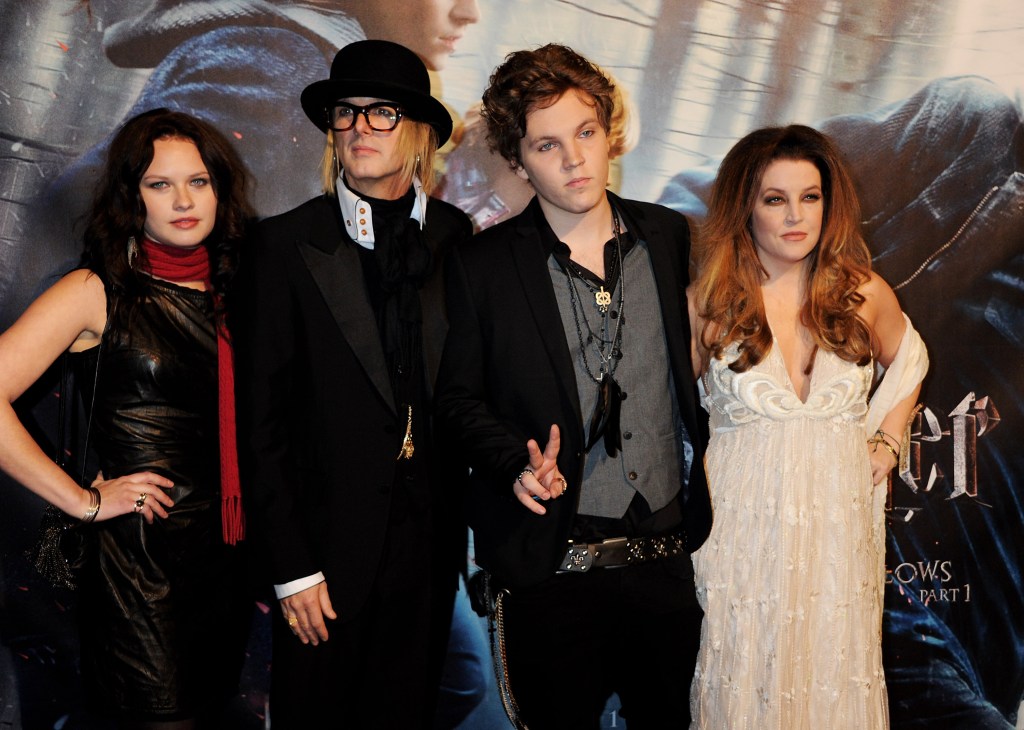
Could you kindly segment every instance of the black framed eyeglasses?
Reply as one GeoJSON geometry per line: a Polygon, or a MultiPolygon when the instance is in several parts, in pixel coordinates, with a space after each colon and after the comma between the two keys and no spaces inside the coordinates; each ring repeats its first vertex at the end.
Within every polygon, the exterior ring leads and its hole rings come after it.
{"type": "Polygon", "coordinates": [[[352,128],[356,122],[357,115],[362,114],[371,128],[378,131],[388,131],[394,129],[403,118],[403,109],[389,102],[377,102],[361,107],[338,101],[328,109],[329,125],[335,131],[346,131],[352,128]]]}

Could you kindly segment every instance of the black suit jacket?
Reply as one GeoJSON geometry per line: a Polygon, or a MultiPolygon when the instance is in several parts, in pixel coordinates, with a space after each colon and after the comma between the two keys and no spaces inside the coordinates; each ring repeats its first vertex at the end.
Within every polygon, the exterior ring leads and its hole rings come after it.
{"type": "MultiPolygon", "coordinates": [[[[368,298],[358,251],[345,232],[336,199],[322,195],[287,213],[262,221],[245,256],[236,330],[240,445],[249,525],[273,583],[280,584],[322,571],[326,576],[334,607],[341,617],[353,616],[368,595],[383,549],[396,465],[408,415],[396,409],[374,312],[368,298]]],[[[454,207],[432,198],[428,204],[425,233],[435,257],[434,270],[420,292],[423,321],[423,352],[430,400],[448,326],[441,273],[446,252],[473,233],[468,218],[454,207]]],[[[436,427],[432,444],[417,443],[417,452],[430,450],[432,500],[441,539],[433,547],[450,564],[451,587],[456,586],[458,559],[464,563],[464,525],[443,489],[457,493],[467,473],[455,463],[436,427]]]]}
{"type": "MultiPolygon", "coordinates": [[[[445,277],[451,324],[439,378],[438,412],[458,441],[472,468],[466,513],[474,533],[477,562],[510,587],[535,584],[554,573],[565,551],[580,492],[584,462],[584,416],[580,408],[575,375],[547,265],[547,255],[535,219],[536,198],[522,214],[476,236],[450,256],[445,277]],[[557,464],[571,485],[567,498],[545,502],[547,513],[541,517],[530,512],[514,498],[511,485],[528,462],[526,443],[532,437],[544,448],[551,423],[559,425],[562,442],[557,464]]],[[[648,245],[653,265],[681,416],[694,443],[693,468],[677,499],[682,500],[688,550],[699,548],[710,532],[711,508],[703,466],[704,427],[698,425],[685,292],[688,281],[689,232],[685,217],[664,207],[620,199],[608,194],[648,245]]]]}

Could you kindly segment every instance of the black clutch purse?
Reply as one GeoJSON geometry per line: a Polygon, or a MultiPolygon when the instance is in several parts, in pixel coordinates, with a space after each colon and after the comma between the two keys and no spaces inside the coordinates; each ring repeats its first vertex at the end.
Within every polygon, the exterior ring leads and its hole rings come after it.
{"type": "Polygon", "coordinates": [[[46,505],[40,522],[39,533],[36,544],[27,552],[27,556],[41,576],[54,587],[75,590],[77,586],[77,573],[84,563],[86,551],[86,526],[52,505],[46,505]]]}

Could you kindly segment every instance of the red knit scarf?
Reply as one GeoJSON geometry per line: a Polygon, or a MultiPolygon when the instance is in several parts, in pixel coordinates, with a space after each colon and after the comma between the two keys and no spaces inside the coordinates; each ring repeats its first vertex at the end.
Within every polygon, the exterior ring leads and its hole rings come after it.
{"type": "MultiPolygon", "coordinates": [[[[219,441],[222,509],[222,536],[225,543],[233,545],[244,538],[245,527],[242,506],[237,451],[235,412],[233,351],[226,325],[221,321],[217,326],[219,441]]],[[[208,290],[212,290],[210,259],[206,248],[201,245],[190,248],[164,245],[145,237],[141,246],[148,264],[147,271],[154,277],[177,283],[203,281],[208,290]]]]}

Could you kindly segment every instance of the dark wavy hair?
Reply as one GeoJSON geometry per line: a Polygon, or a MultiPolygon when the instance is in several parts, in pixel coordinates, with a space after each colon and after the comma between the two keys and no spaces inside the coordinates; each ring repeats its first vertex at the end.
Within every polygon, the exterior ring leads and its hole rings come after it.
{"type": "Polygon", "coordinates": [[[483,104],[481,113],[486,123],[491,147],[505,159],[513,170],[521,167],[519,144],[526,134],[527,116],[534,109],[547,107],[555,103],[570,89],[583,92],[590,97],[597,113],[599,121],[606,133],[610,133],[618,96],[614,85],[606,74],[596,65],[569,47],[558,44],[548,44],[535,50],[521,50],[509,54],[501,65],[496,68],[482,97],[483,104]]]}
{"type": "Polygon", "coordinates": [[[211,125],[184,113],[159,108],[144,112],[125,122],[115,135],[109,147],[103,172],[91,208],[87,214],[82,265],[97,274],[108,290],[130,302],[144,296],[148,292],[147,277],[140,272],[145,269],[144,251],[139,251],[140,258],[134,269],[128,265],[127,246],[130,237],[142,241],[147,213],[141,196],[140,183],[154,156],[154,141],[164,139],[187,139],[195,144],[210,175],[217,201],[216,222],[210,234],[203,242],[210,255],[212,287],[219,319],[226,313],[231,282],[237,269],[240,245],[253,214],[247,199],[248,176],[243,163],[228,140],[211,125]]]}
{"type": "MultiPolygon", "coordinates": [[[[870,278],[871,257],[860,230],[860,208],[852,179],[838,149],[826,135],[802,124],[756,130],[737,142],[723,159],[711,192],[707,216],[698,236],[698,278],[695,285],[695,309],[705,321],[700,344],[717,358],[730,343],[739,342],[739,357],[729,367],[740,373],[759,363],[771,348],[772,338],[765,315],[761,286],[767,275],[760,261],[749,225],[765,171],[776,160],[807,161],[815,165],[821,175],[824,207],[820,239],[810,255],[806,285],[807,296],[800,314],[802,323],[809,329],[816,347],[836,353],[842,359],[864,365],[871,356],[871,333],[857,312],[865,299],[857,289],[870,278]]],[[[810,372],[813,355],[804,372],[810,372]]]]}

